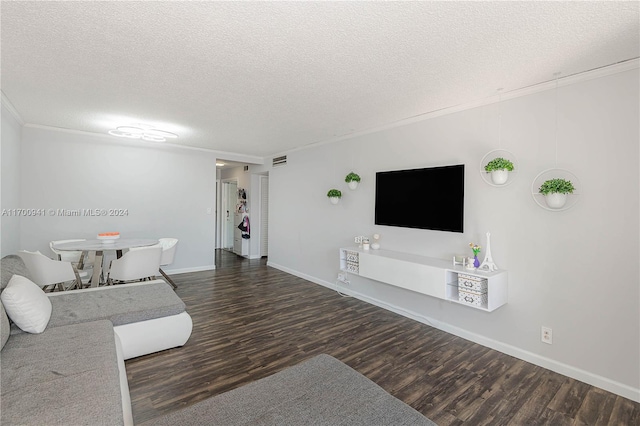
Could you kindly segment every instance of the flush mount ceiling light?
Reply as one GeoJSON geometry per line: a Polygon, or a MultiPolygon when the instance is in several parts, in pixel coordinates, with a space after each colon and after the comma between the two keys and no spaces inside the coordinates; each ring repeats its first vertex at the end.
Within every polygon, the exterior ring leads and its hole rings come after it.
{"type": "Polygon", "coordinates": [[[226,165],[225,163],[221,162],[216,162],[216,167],[222,167],[226,165]]]}
{"type": "Polygon", "coordinates": [[[178,137],[178,135],[173,133],[155,128],[151,126],[140,124],[133,124],[135,125],[120,126],[115,129],[109,130],[109,134],[114,136],[135,139],[139,139],[152,142],[164,142],[168,139],[174,139],[178,137]]]}

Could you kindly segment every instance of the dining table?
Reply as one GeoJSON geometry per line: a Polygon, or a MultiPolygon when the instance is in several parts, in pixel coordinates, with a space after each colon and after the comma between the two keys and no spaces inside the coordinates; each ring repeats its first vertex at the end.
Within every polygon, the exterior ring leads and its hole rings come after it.
{"type": "Polygon", "coordinates": [[[90,252],[95,252],[95,258],[92,276],[90,282],[90,287],[98,287],[100,284],[100,277],[103,266],[104,251],[115,251],[117,259],[121,257],[123,250],[139,247],[151,246],[159,243],[158,239],[119,239],[105,240],[95,239],[93,240],[87,240],[53,244],[55,249],[63,251],[81,251],[86,255],[81,257],[81,261],[77,268],[82,269],[83,259],[87,257],[86,254],[90,252]]]}

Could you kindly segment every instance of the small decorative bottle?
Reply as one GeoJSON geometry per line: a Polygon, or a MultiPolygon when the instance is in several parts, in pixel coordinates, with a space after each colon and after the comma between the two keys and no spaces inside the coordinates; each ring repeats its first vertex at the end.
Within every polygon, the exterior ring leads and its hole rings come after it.
{"type": "Polygon", "coordinates": [[[371,249],[376,250],[377,250],[381,247],[380,246],[379,242],[380,236],[379,234],[374,234],[373,237],[373,242],[371,245],[371,249]]]}

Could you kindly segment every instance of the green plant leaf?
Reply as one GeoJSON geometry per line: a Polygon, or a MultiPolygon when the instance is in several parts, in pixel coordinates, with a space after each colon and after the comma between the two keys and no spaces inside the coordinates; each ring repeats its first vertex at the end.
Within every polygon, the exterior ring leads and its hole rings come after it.
{"type": "Polygon", "coordinates": [[[559,178],[554,178],[546,181],[540,186],[539,191],[540,194],[547,195],[552,193],[565,194],[571,194],[575,189],[571,181],[559,178]]]}
{"type": "Polygon", "coordinates": [[[499,170],[513,171],[514,167],[513,163],[509,160],[501,157],[497,157],[490,161],[485,166],[485,171],[488,172],[499,170]]]}
{"type": "Polygon", "coordinates": [[[345,182],[349,183],[349,182],[353,181],[358,182],[362,181],[359,175],[353,172],[350,172],[345,178],[345,182]]]}
{"type": "Polygon", "coordinates": [[[330,189],[327,194],[327,197],[334,197],[341,198],[341,191],[337,189],[330,189]]]}

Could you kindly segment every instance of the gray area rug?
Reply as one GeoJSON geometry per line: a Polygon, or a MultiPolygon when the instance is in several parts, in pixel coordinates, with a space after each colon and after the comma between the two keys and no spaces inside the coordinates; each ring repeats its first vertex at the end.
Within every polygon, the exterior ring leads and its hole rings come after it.
{"type": "Polygon", "coordinates": [[[436,425],[414,409],[389,394],[369,379],[329,355],[319,355],[307,361],[260,380],[195,404],[189,407],[146,422],[146,426],[181,425],[322,425],[360,425],[364,426],[383,425],[397,426],[422,425],[436,425]]]}

